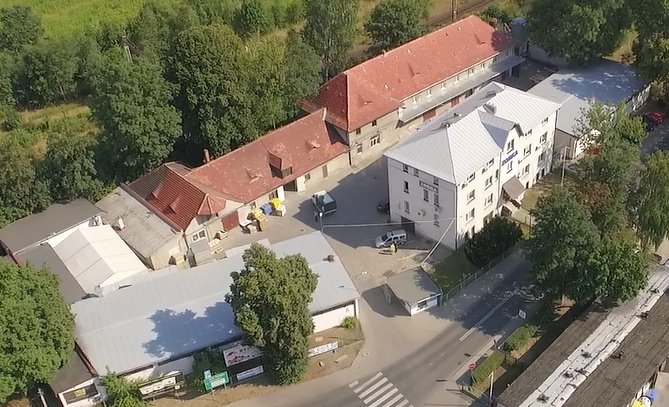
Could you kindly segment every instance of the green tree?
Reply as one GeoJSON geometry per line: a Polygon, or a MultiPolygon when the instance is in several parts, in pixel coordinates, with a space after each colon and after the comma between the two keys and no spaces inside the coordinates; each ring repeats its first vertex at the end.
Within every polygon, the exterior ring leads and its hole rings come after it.
{"type": "Polygon", "coordinates": [[[632,21],[630,10],[626,0],[564,0],[557,2],[550,0],[536,0],[531,3],[528,14],[529,32],[531,40],[550,54],[566,58],[570,63],[582,65],[594,62],[601,56],[609,55],[619,47],[624,37],[625,31],[631,27],[632,21]]]}
{"type": "Polygon", "coordinates": [[[37,169],[38,178],[47,186],[51,200],[58,202],[69,201],[78,198],[83,198],[94,202],[101,198],[104,191],[104,187],[101,181],[96,178],[97,174],[94,157],[94,149],[95,139],[91,137],[72,134],[57,134],[49,137],[45,155],[38,164],[37,169]]]}
{"type": "Polygon", "coordinates": [[[239,0],[186,0],[186,2],[195,12],[201,23],[205,25],[218,24],[231,24],[236,9],[239,5],[239,0]]]}
{"type": "Polygon", "coordinates": [[[641,78],[649,82],[658,82],[666,86],[666,82],[669,81],[669,34],[659,33],[652,33],[645,35],[639,35],[633,46],[633,50],[635,57],[635,65],[641,78]]]}
{"type": "Polygon", "coordinates": [[[179,86],[179,92],[174,104],[182,112],[183,130],[187,149],[193,153],[188,159],[194,161],[200,158],[202,149],[206,148],[215,156],[220,156],[254,139],[259,132],[253,106],[259,102],[253,98],[248,89],[249,77],[248,57],[241,40],[229,27],[218,25],[196,26],[182,32],[175,39],[169,63],[169,78],[179,86]]]}
{"type": "Polygon", "coordinates": [[[10,52],[18,53],[27,45],[34,44],[42,36],[43,32],[40,18],[34,13],[30,7],[17,5],[15,6],[0,9],[0,51],[4,50],[10,52]]]}
{"type": "Polygon", "coordinates": [[[465,254],[469,261],[480,268],[486,266],[493,260],[512,247],[519,241],[522,236],[522,231],[519,226],[512,221],[504,217],[499,216],[493,218],[479,231],[474,234],[466,243],[464,249],[465,254]]]}
{"type": "Polygon", "coordinates": [[[110,407],[143,407],[148,406],[147,402],[141,399],[138,383],[119,376],[112,372],[108,372],[107,375],[102,378],[101,383],[105,388],[107,395],[106,405],[110,407]]]}
{"type": "Polygon", "coordinates": [[[257,128],[262,132],[266,130],[275,128],[287,118],[287,114],[284,104],[284,99],[287,75],[287,68],[284,64],[285,46],[284,42],[272,36],[265,38],[260,38],[247,44],[249,50],[247,54],[248,61],[244,64],[248,67],[248,92],[255,97],[254,111],[257,128]]]}
{"type": "Polygon", "coordinates": [[[245,265],[241,272],[232,274],[233,282],[225,300],[231,305],[235,315],[235,322],[246,334],[248,341],[261,350],[270,370],[280,384],[290,384],[299,381],[305,372],[308,361],[308,337],[313,331],[313,324],[308,307],[317,284],[317,275],[311,271],[305,258],[299,254],[279,258],[269,249],[254,243],[243,255],[245,265]]]}
{"type": "Polygon", "coordinates": [[[306,21],[303,32],[304,39],[316,52],[321,58],[323,65],[323,75],[325,79],[329,79],[345,68],[349,60],[349,53],[354,41],[356,30],[355,26],[356,22],[359,0],[333,0],[329,1],[315,0],[306,0],[306,21]]]}
{"type": "Polygon", "coordinates": [[[376,53],[386,50],[390,50],[410,41],[425,34],[426,28],[423,22],[429,15],[429,0],[382,0],[372,11],[369,20],[365,23],[364,28],[368,35],[372,40],[372,50],[376,53]]]}
{"type": "Polygon", "coordinates": [[[593,292],[584,272],[591,253],[598,248],[600,240],[598,230],[590,218],[587,209],[570,193],[565,188],[557,187],[541,198],[533,212],[535,219],[534,235],[529,241],[527,249],[528,258],[531,264],[531,272],[536,283],[550,299],[555,299],[565,296],[581,303],[592,298],[593,292]]]}
{"type": "Polygon", "coordinates": [[[613,140],[622,140],[635,145],[639,146],[647,134],[641,117],[631,115],[626,108],[625,103],[621,103],[615,108],[604,104],[600,102],[593,102],[588,109],[584,111],[576,126],[576,131],[585,145],[596,147],[603,145],[613,140]]]}
{"type": "Polygon", "coordinates": [[[286,41],[286,49],[283,63],[286,71],[286,81],[284,89],[284,109],[289,117],[296,116],[300,111],[297,103],[303,99],[317,94],[320,85],[321,77],[320,73],[321,67],[319,58],[315,51],[304,41],[298,32],[291,30],[288,34],[286,41]]]}
{"type": "Polygon", "coordinates": [[[0,106],[15,106],[16,102],[14,97],[12,83],[12,79],[14,75],[15,68],[15,63],[12,57],[8,54],[0,52],[0,106]]]}
{"type": "Polygon", "coordinates": [[[0,403],[4,403],[9,396],[17,392],[23,392],[36,384],[49,382],[60,367],[67,362],[74,348],[74,318],[60,293],[58,279],[45,268],[40,270],[27,266],[18,266],[2,260],[0,264],[0,320],[0,394],[0,403]]]}
{"type": "Polygon", "coordinates": [[[172,96],[171,86],[162,76],[162,69],[154,62],[139,58],[131,61],[121,59],[111,60],[102,74],[91,106],[94,116],[102,125],[103,129],[100,135],[97,160],[108,179],[121,182],[133,180],[160,165],[171,152],[176,139],[180,133],[180,120],[178,112],[170,103],[172,96]]]}
{"type": "Polygon", "coordinates": [[[49,205],[49,199],[46,187],[36,176],[33,158],[27,148],[21,145],[17,139],[10,136],[0,138],[0,188],[3,192],[0,196],[0,227],[4,227],[6,224],[45,208],[49,205]]]}
{"type": "Polygon", "coordinates": [[[638,233],[643,243],[658,247],[669,234],[669,152],[656,152],[646,158],[635,196],[635,221],[638,233]]]}
{"type": "Polygon", "coordinates": [[[235,28],[237,33],[243,37],[249,37],[253,35],[263,34],[269,32],[271,29],[268,13],[260,0],[244,0],[240,8],[235,14],[235,28]]]}
{"type": "Polygon", "coordinates": [[[26,48],[23,55],[15,87],[18,101],[21,105],[29,107],[40,107],[52,103],[65,101],[74,94],[75,86],[74,78],[77,68],[77,64],[73,47],[67,42],[58,42],[50,41],[26,48]]]}
{"type": "Polygon", "coordinates": [[[509,8],[504,5],[496,4],[492,4],[478,14],[485,20],[495,19],[499,22],[505,24],[510,24],[512,20],[515,16],[511,14],[509,8]]]}

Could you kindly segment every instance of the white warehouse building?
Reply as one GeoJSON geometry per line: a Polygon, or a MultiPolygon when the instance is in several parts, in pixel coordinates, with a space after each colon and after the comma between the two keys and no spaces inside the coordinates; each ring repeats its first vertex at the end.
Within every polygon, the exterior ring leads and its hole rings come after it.
{"type": "Polygon", "coordinates": [[[492,217],[503,212],[514,212],[519,208],[523,193],[551,170],[554,138],[559,104],[498,83],[491,83],[456,107],[424,124],[411,135],[386,152],[388,172],[390,211],[392,222],[402,222],[407,230],[441,243],[452,249],[457,249],[492,217]]]}

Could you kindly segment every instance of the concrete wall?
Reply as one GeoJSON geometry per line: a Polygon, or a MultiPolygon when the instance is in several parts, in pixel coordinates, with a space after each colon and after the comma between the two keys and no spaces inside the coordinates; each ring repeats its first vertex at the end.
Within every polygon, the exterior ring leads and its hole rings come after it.
{"type": "Polygon", "coordinates": [[[314,331],[315,333],[339,326],[346,317],[351,316],[358,317],[357,299],[356,301],[345,306],[340,307],[321,314],[315,315],[312,317],[314,324],[314,331]]]}
{"type": "Polygon", "coordinates": [[[376,125],[369,123],[360,128],[360,134],[357,134],[357,130],[344,135],[350,147],[350,165],[356,165],[369,160],[380,157],[384,151],[398,141],[398,137],[395,133],[398,121],[398,111],[393,111],[381,117],[376,120],[376,125]]]}
{"type": "Polygon", "coordinates": [[[148,263],[148,266],[154,270],[161,269],[167,267],[172,257],[183,256],[188,251],[182,235],[175,235],[174,239],[171,240],[153,252],[148,259],[144,259],[140,256],[145,263],[148,263]]]}
{"type": "Polygon", "coordinates": [[[337,157],[336,157],[325,164],[314,169],[296,179],[297,188],[298,192],[304,191],[312,184],[317,183],[332,175],[332,174],[341,169],[349,167],[349,157],[347,153],[344,153],[337,157]]]}

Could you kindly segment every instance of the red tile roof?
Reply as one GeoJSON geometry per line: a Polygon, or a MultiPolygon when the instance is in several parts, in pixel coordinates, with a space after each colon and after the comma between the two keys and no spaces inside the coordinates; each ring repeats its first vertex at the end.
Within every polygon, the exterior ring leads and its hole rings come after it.
{"type": "Polygon", "coordinates": [[[342,129],[350,132],[398,108],[402,101],[423,90],[457,74],[513,46],[513,40],[476,16],[471,16],[419,38],[397,48],[362,63],[338,75],[323,85],[315,99],[303,102],[303,108],[309,111],[324,107],[328,109],[328,121],[342,129]]]}
{"type": "Polygon", "coordinates": [[[226,201],[206,192],[186,179],[184,175],[188,172],[187,168],[176,163],[167,163],[130,184],[129,187],[143,198],[154,208],[185,231],[193,219],[198,215],[213,216],[225,209],[226,201]]]}
{"type": "Polygon", "coordinates": [[[260,138],[209,163],[194,169],[187,175],[188,179],[208,186],[239,202],[248,203],[264,195],[348,151],[348,148],[337,135],[329,131],[325,119],[325,109],[321,109],[267,134],[260,138]],[[284,171],[292,166],[292,174],[281,179],[272,172],[271,165],[284,171]]]}

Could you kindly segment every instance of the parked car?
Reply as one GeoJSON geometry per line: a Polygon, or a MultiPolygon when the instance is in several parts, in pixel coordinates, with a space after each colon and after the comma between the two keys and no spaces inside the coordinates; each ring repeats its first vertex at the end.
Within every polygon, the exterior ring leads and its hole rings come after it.
{"type": "Polygon", "coordinates": [[[390,205],[389,201],[382,201],[377,205],[377,209],[380,213],[389,214],[390,210],[390,205]]]}
{"type": "Polygon", "coordinates": [[[323,216],[331,214],[336,212],[337,206],[336,201],[325,191],[320,191],[312,194],[312,202],[320,214],[321,212],[323,216]]]}
{"type": "Polygon", "coordinates": [[[654,129],[654,127],[662,123],[664,118],[663,114],[660,112],[648,112],[643,115],[643,119],[646,126],[647,131],[650,131],[654,129]]]}
{"type": "Polygon", "coordinates": [[[391,231],[379,236],[375,240],[375,247],[378,248],[387,247],[394,243],[394,244],[398,245],[406,243],[407,239],[407,234],[405,230],[394,230],[396,231],[391,231]]]}

